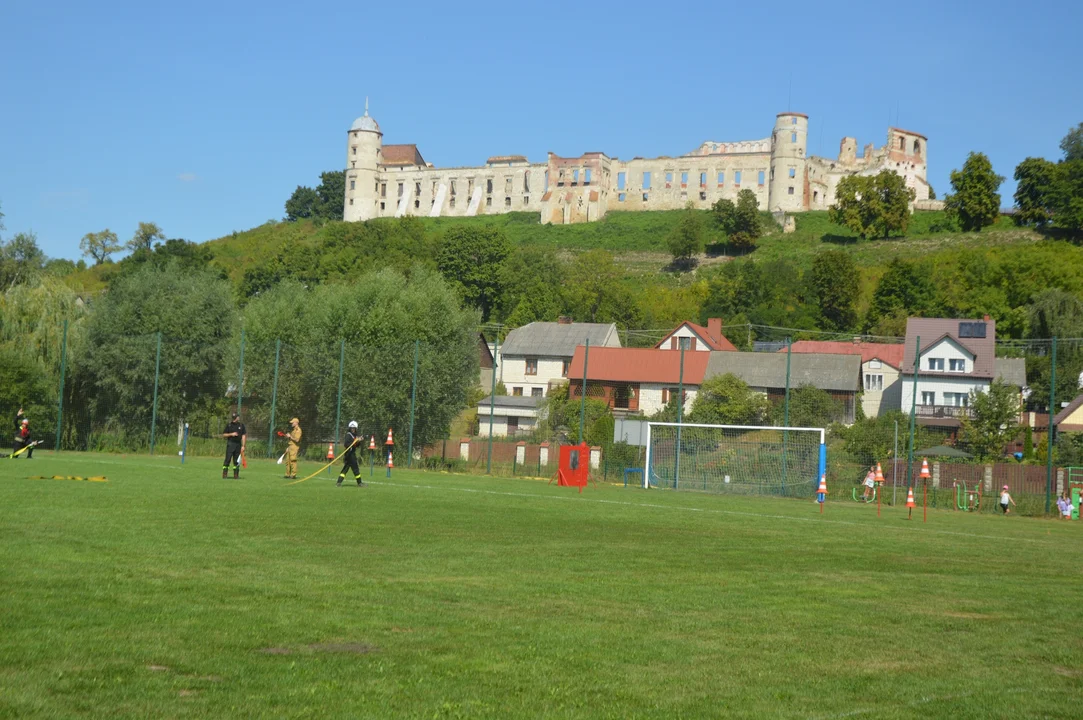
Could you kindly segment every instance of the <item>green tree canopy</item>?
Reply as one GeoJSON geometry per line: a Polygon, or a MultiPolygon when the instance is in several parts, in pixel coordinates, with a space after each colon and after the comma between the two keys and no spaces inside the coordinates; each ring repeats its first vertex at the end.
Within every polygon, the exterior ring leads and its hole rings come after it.
{"type": "Polygon", "coordinates": [[[692,405],[688,420],[699,423],[747,425],[759,425],[766,421],[770,412],[770,405],[765,395],[750,389],[747,383],[731,373],[726,373],[705,380],[700,386],[692,405]]]}
{"type": "Polygon", "coordinates": [[[931,273],[926,269],[913,262],[894,258],[888,263],[886,271],[877,284],[873,294],[866,320],[866,328],[871,331],[877,328],[883,329],[884,320],[900,317],[934,317],[938,315],[938,291],[931,278],[931,273]]]}
{"type": "Polygon", "coordinates": [[[961,170],[953,170],[950,176],[953,192],[945,200],[945,209],[949,216],[955,220],[964,231],[978,231],[987,226],[994,224],[999,214],[1001,200],[998,190],[1005,178],[994,172],[990,161],[984,153],[970,152],[961,170]]]}
{"type": "Polygon", "coordinates": [[[317,216],[319,201],[319,196],[315,190],[306,186],[298,186],[285,203],[286,219],[290,221],[313,218],[317,216]]]}
{"type": "Polygon", "coordinates": [[[140,250],[150,251],[155,241],[160,241],[166,238],[165,234],[158,225],[152,222],[139,222],[137,229],[130,240],[126,243],[125,248],[133,252],[140,250]]]}
{"type": "Polygon", "coordinates": [[[730,199],[721,199],[715,202],[711,210],[717,225],[727,236],[730,243],[736,248],[749,250],[755,247],[755,241],[762,235],[762,223],[759,215],[758,202],[754,192],[747,188],[739,191],[736,204],[730,199]]]}
{"type": "Polygon", "coordinates": [[[342,221],[344,212],[345,192],[345,171],[328,171],[320,174],[320,183],[315,189],[305,186],[298,186],[285,203],[286,219],[292,221],[303,219],[315,219],[327,221],[342,221]]]}
{"type": "Polygon", "coordinates": [[[971,453],[981,460],[993,460],[1002,456],[1006,446],[1018,436],[1019,430],[1018,418],[1020,406],[1018,389],[998,379],[993,381],[987,391],[971,390],[969,402],[974,417],[963,417],[961,421],[961,434],[971,453]]]}
{"type": "Polygon", "coordinates": [[[827,328],[838,331],[845,331],[854,328],[856,324],[856,304],[859,291],[859,279],[856,267],[849,253],[838,248],[821,252],[814,258],[811,271],[812,281],[821,315],[827,328]]]}
{"type": "MultiPolygon", "coordinates": [[[[842,420],[843,412],[843,404],[826,391],[807,384],[791,389],[788,427],[811,427],[826,428],[831,424],[842,420]]],[[[782,425],[785,419],[785,399],[780,399],[774,406],[772,414],[776,424],[782,425]]]]}
{"type": "Polygon", "coordinates": [[[874,176],[851,175],[840,180],[836,189],[836,203],[829,208],[829,219],[854,231],[863,239],[871,237],[888,237],[893,234],[905,235],[910,219],[910,204],[915,196],[915,190],[906,187],[904,178],[894,171],[884,170],[874,176]]]}
{"type": "Polygon", "coordinates": [[[705,242],[705,233],[702,214],[690,201],[683,211],[677,223],[667,235],[665,241],[675,265],[687,267],[691,265],[693,258],[704,250],[705,242]]]}
{"type": "Polygon", "coordinates": [[[1059,146],[1063,153],[1063,161],[1068,162],[1083,160],[1083,123],[1079,123],[1076,127],[1070,130],[1061,141],[1059,146]]]}
{"type": "Polygon", "coordinates": [[[103,263],[113,254],[122,249],[116,234],[107,228],[103,231],[88,233],[80,240],[80,249],[84,255],[93,259],[96,265],[103,263]]]}
{"type": "Polygon", "coordinates": [[[38,245],[36,235],[30,231],[29,233],[16,233],[10,240],[0,242],[0,290],[34,279],[40,275],[45,265],[47,258],[38,245]]]}
{"type": "Polygon", "coordinates": [[[501,269],[511,250],[510,244],[502,231],[492,226],[474,226],[458,225],[448,230],[442,239],[437,254],[437,267],[444,276],[460,293],[466,305],[479,309],[483,319],[488,319],[503,290],[501,269]]]}

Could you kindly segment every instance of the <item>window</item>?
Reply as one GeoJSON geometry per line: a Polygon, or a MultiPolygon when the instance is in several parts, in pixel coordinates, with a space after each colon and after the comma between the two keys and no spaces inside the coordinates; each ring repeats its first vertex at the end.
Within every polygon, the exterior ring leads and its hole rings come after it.
{"type": "Polygon", "coordinates": [[[682,186],[686,186],[688,182],[688,177],[689,173],[687,171],[683,171],[681,174],[681,182],[682,186]]]}
{"type": "Polygon", "coordinates": [[[387,187],[386,183],[382,183],[381,186],[380,195],[382,198],[386,198],[386,187],[387,187]]]}
{"type": "Polygon", "coordinates": [[[791,133],[791,143],[796,143],[797,141],[797,134],[795,133],[791,133]]]}
{"type": "Polygon", "coordinates": [[[415,194],[416,196],[420,196],[422,192],[421,183],[416,181],[415,186],[415,194]]]}
{"type": "Polygon", "coordinates": [[[759,171],[758,174],[758,185],[763,186],[765,182],[765,172],[763,171],[759,171]]]}
{"type": "Polygon", "coordinates": [[[453,209],[456,205],[456,196],[452,194],[449,200],[449,207],[453,209]]]}
{"type": "Polygon", "coordinates": [[[585,175],[584,180],[585,184],[589,185],[592,181],[592,168],[586,168],[584,174],[585,175]]]}
{"type": "Polygon", "coordinates": [[[883,391],[883,374],[865,374],[864,379],[865,377],[864,387],[865,391],[883,391]]]}
{"type": "Polygon", "coordinates": [[[788,177],[791,178],[795,178],[796,174],[796,171],[794,167],[790,167],[788,170],[788,177]]]}
{"type": "MultiPolygon", "coordinates": [[[[667,405],[672,399],[676,399],[680,393],[680,388],[672,387],[674,388],[663,388],[662,393],[662,404],[667,405]]],[[[686,403],[687,399],[687,390],[683,391],[682,403],[686,403]]]]}
{"type": "Polygon", "coordinates": [[[900,137],[899,140],[899,149],[905,150],[905,138],[900,137]]]}
{"type": "Polygon", "coordinates": [[[403,182],[399,182],[397,186],[397,197],[401,198],[403,196],[404,192],[404,184],[403,182]]]}
{"type": "Polygon", "coordinates": [[[920,141],[915,139],[913,145],[913,152],[915,155],[920,154],[921,150],[920,141]]]}
{"type": "Polygon", "coordinates": [[[579,169],[574,169],[573,172],[573,182],[572,180],[573,185],[574,185],[578,184],[579,180],[579,169]]]}
{"type": "Polygon", "coordinates": [[[493,190],[493,181],[491,178],[486,180],[486,190],[487,194],[492,194],[493,190]]]}
{"type": "Polygon", "coordinates": [[[643,194],[642,192],[642,201],[644,202],[648,202],[648,193],[644,192],[643,194]]]}
{"type": "Polygon", "coordinates": [[[969,394],[967,393],[949,392],[951,393],[945,393],[945,404],[954,407],[969,407],[969,394]]]}
{"type": "Polygon", "coordinates": [[[513,178],[509,176],[505,178],[505,193],[510,194],[513,190],[513,178]]]}
{"type": "Polygon", "coordinates": [[[787,188],[787,194],[790,195],[794,195],[794,188],[795,187],[791,186],[787,188]]]}
{"type": "Polygon", "coordinates": [[[525,375],[537,375],[538,367],[538,362],[537,358],[531,358],[529,357],[525,359],[525,375]]]}
{"type": "Polygon", "coordinates": [[[357,146],[355,145],[356,146],[352,146],[352,155],[356,156],[357,152],[357,146]]]}
{"type": "Polygon", "coordinates": [[[949,370],[953,372],[966,372],[966,359],[949,359],[949,370]]]}
{"type": "Polygon", "coordinates": [[[512,200],[510,196],[509,196],[505,198],[505,207],[509,209],[512,205],[512,200]]]}
{"type": "Polygon", "coordinates": [[[927,368],[931,371],[944,371],[944,358],[929,358],[927,368]]]}
{"type": "Polygon", "coordinates": [[[671,349],[680,350],[678,349],[692,350],[696,350],[696,339],[693,337],[680,337],[671,339],[671,349]]]}
{"type": "MultiPolygon", "coordinates": [[[[651,187],[651,172],[646,171],[643,173],[643,177],[642,188],[645,190],[649,190],[651,187]]],[[[646,200],[646,197],[643,198],[646,200]]]]}
{"type": "Polygon", "coordinates": [[[352,206],[354,201],[353,198],[350,198],[349,201],[349,205],[351,205],[352,206]]]}
{"type": "Polygon", "coordinates": [[[734,184],[739,187],[741,183],[742,171],[735,171],[734,176],[734,184]]]}
{"type": "Polygon", "coordinates": [[[793,125],[797,125],[797,121],[798,122],[796,117],[792,117],[794,118],[791,118],[791,124],[793,125]]]}
{"type": "Polygon", "coordinates": [[[625,200],[626,194],[624,193],[619,193],[618,196],[618,201],[620,202],[624,202],[625,200]]]}
{"type": "Polygon", "coordinates": [[[529,193],[530,189],[529,182],[529,173],[524,173],[523,180],[523,193],[529,193]]]}
{"type": "Polygon", "coordinates": [[[512,395],[515,396],[522,396],[523,394],[523,388],[521,387],[513,387],[512,390],[512,395]]]}
{"type": "Polygon", "coordinates": [[[870,360],[868,364],[870,368],[878,369],[882,367],[882,363],[881,360],[875,358],[870,360]]]}
{"type": "Polygon", "coordinates": [[[813,191],[813,202],[818,202],[818,191],[813,191]]]}
{"type": "Polygon", "coordinates": [[[618,172],[617,185],[617,190],[624,190],[626,182],[626,172],[618,172]]]}
{"type": "Polygon", "coordinates": [[[531,397],[543,397],[543,388],[536,388],[531,388],[531,397]]]}
{"type": "Polygon", "coordinates": [[[673,173],[671,172],[666,172],[665,175],[665,181],[667,185],[667,187],[672,183],[673,177],[673,173]]]}
{"type": "Polygon", "coordinates": [[[707,198],[707,194],[704,190],[699,193],[700,199],[701,201],[705,201],[707,198]]]}
{"type": "Polygon", "coordinates": [[[415,209],[419,209],[420,207],[420,199],[418,198],[414,200],[414,205],[415,209]]]}
{"type": "Polygon", "coordinates": [[[724,185],[725,173],[723,172],[718,172],[717,177],[717,184],[721,186],[722,185],[724,185]]]}
{"type": "Polygon", "coordinates": [[[922,391],[921,396],[922,396],[922,400],[921,404],[924,406],[931,406],[935,404],[935,392],[929,391],[922,391]]]}
{"type": "Polygon", "coordinates": [[[699,181],[701,187],[706,187],[707,181],[707,173],[701,171],[699,181]]]}
{"type": "Polygon", "coordinates": [[[562,360],[562,377],[567,377],[569,371],[570,365],[570,360],[562,360]]]}
{"type": "Polygon", "coordinates": [[[486,206],[491,208],[492,204],[492,198],[491,196],[486,198],[486,206]]]}
{"type": "Polygon", "coordinates": [[[385,210],[386,203],[385,202],[381,202],[380,205],[380,209],[381,211],[385,210]]]}
{"type": "Polygon", "coordinates": [[[457,195],[456,194],[456,180],[452,179],[450,182],[450,194],[453,196],[457,195]]]}
{"type": "Polygon", "coordinates": [[[356,181],[352,179],[351,178],[350,185],[350,189],[352,192],[355,188],[355,185],[356,181]]]}
{"type": "Polygon", "coordinates": [[[530,196],[524,196],[523,199],[523,205],[528,205],[530,200],[529,197],[530,196]]]}
{"type": "MultiPolygon", "coordinates": [[[[515,436],[518,432],[519,418],[515,416],[509,416],[506,421],[507,425],[507,436],[515,436]]],[[[519,394],[521,395],[521,391],[519,394]]]]}

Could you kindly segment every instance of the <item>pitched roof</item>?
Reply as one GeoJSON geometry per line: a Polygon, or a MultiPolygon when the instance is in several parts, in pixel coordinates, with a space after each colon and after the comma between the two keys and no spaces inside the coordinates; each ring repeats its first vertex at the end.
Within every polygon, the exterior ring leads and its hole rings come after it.
{"type": "Polygon", "coordinates": [[[426,163],[417,148],[416,144],[391,144],[382,146],[381,165],[390,166],[398,165],[401,166],[409,166],[414,165],[425,166],[426,163]]]}
{"type": "MultiPolygon", "coordinates": [[[[1075,398],[1055,416],[1054,421],[1055,425],[1061,425],[1075,412],[1083,405],[1083,393],[1075,398]]],[[[1062,431],[1075,431],[1075,425],[1072,425],[1071,428],[1064,427],[1058,428],[1062,431]]]]}
{"type": "Polygon", "coordinates": [[[708,328],[688,321],[685,321],[675,328],[658,342],[654,347],[661,348],[672,336],[683,328],[686,327],[693,331],[704,344],[712,350],[723,351],[736,351],[736,347],[726,338],[719,332],[716,338],[708,328]]]}
{"type": "MultiPolygon", "coordinates": [[[[807,384],[823,390],[841,392],[858,392],[860,388],[861,358],[853,355],[813,354],[814,353],[790,355],[790,388],[796,388],[807,384]]],[[[786,387],[786,355],[775,353],[731,352],[711,352],[705,379],[730,372],[755,388],[781,389],[786,387]]]]}
{"type": "Polygon", "coordinates": [[[512,330],[500,348],[500,353],[505,356],[528,356],[563,357],[572,358],[578,345],[583,345],[589,338],[592,349],[604,346],[621,347],[615,324],[590,323],[533,322],[525,326],[512,330]]]}
{"type": "MultiPolygon", "coordinates": [[[[587,381],[655,383],[676,384],[681,381],[681,353],[651,348],[625,348],[591,347],[587,361],[587,381]]],[[[688,385],[698,385],[702,383],[711,353],[701,352],[685,352],[684,358],[683,382],[688,385]]],[[[571,381],[582,380],[585,348],[581,346],[576,348],[567,374],[571,381]]]]}
{"type": "MultiPolygon", "coordinates": [[[[974,356],[974,365],[973,372],[965,374],[938,371],[934,374],[938,377],[957,375],[961,377],[982,378],[992,379],[995,375],[995,321],[991,319],[976,319],[908,318],[902,373],[913,373],[915,345],[916,339],[920,337],[922,354],[947,336],[974,356]],[[982,338],[960,338],[960,327],[961,323],[971,323],[984,324],[986,337],[982,338]]],[[[925,370],[918,368],[919,375],[926,374],[925,370]]]]}
{"type": "MultiPolygon", "coordinates": [[[[803,340],[792,343],[792,353],[812,353],[850,355],[860,355],[862,363],[877,359],[898,370],[902,364],[905,345],[899,344],[834,341],[817,341],[803,340]]],[[[786,352],[785,346],[779,352],[786,352]]]]}
{"type": "Polygon", "coordinates": [[[1021,358],[995,358],[994,363],[996,378],[1001,380],[1008,384],[1021,388],[1026,386],[1026,378],[1025,359],[1021,358]]]}

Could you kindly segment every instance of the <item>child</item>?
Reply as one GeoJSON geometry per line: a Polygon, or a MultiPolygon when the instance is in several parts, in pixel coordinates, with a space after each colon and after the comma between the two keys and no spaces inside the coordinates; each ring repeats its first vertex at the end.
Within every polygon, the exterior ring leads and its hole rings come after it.
{"type": "MultiPolygon", "coordinates": [[[[1057,504],[1058,512],[1061,519],[1066,519],[1066,510],[1067,503],[1065,494],[1062,494],[1062,496],[1058,497],[1057,504]]],[[[1067,517],[1070,518],[1070,513],[1067,517]]]]}
{"type": "Polygon", "coordinates": [[[1064,493],[1064,504],[1062,512],[1062,519],[1071,521],[1075,508],[1068,493],[1064,493]]]}
{"type": "Polygon", "coordinates": [[[866,503],[871,502],[869,495],[875,486],[875,466],[872,466],[866,476],[863,485],[864,483],[865,488],[862,496],[866,503]]]}
{"type": "Polygon", "coordinates": [[[1000,505],[1002,510],[1005,515],[1009,513],[1009,504],[1013,506],[1015,505],[1014,501],[1011,497],[1008,486],[1003,486],[1000,498],[1000,505]]]}

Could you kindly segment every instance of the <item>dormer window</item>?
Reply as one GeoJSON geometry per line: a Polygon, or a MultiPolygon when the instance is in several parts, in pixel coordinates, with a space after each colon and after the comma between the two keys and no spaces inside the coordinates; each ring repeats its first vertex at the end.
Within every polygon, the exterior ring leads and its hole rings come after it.
{"type": "Polygon", "coordinates": [[[953,372],[966,373],[966,359],[949,359],[949,370],[953,372]]]}
{"type": "Polygon", "coordinates": [[[943,371],[945,363],[943,358],[929,358],[927,362],[928,362],[928,371],[943,371]]]}

